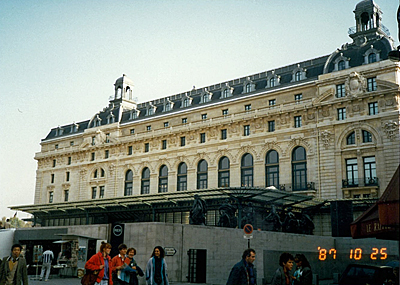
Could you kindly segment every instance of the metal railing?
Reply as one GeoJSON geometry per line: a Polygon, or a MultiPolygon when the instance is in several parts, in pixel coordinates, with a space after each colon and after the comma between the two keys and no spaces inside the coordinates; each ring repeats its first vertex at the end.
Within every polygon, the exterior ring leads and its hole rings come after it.
{"type": "Polygon", "coordinates": [[[373,177],[369,178],[365,178],[347,179],[343,179],[342,182],[342,187],[345,188],[361,187],[370,186],[379,186],[379,179],[376,177],[373,177]]]}

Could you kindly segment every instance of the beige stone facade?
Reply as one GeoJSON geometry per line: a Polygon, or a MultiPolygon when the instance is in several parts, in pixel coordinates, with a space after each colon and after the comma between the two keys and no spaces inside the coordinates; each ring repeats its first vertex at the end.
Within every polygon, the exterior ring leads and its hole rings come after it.
{"type": "Polygon", "coordinates": [[[187,166],[187,190],[197,189],[197,169],[199,161],[203,159],[208,163],[208,188],[218,188],[218,161],[225,156],[230,160],[230,187],[244,186],[241,180],[241,158],[248,152],[253,158],[253,186],[266,188],[266,156],[269,150],[275,150],[279,155],[279,184],[283,191],[292,191],[293,175],[293,150],[300,145],[306,152],[306,180],[309,187],[298,192],[324,199],[336,199],[360,197],[380,197],[400,161],[399,142],[399,64],[387,60],[320,75],[317,79],[276,88],[252,91],[239,97],[232,96],[222,101],[209,104],[199,104],[195,107],[124,123],[117,122],[102,126],[87,129],[83,132],[42,141],[42,150],[34,156],[38,162],[35,204],[58,203],[93,199],[99,199],[100,187],[104,187],[103,198],[124,197],[127,170],[133,170],[133,186],[132,195],[141,195],[142,170],[147,166],[150,171],[150,194],[158,194],[159,172],[162,164],[168,167],[168,192],[177,191],[178,165],[183,161],[187,166]],[[367,156],[375,158],[376,174],[379,182],[353,187],[344,187],[343,180],[347,180],[346,159],[356,159],[360,181],[365,177],[364,160],[367,156]],[[344,84],[346,92],[344,97],[337,98],[336,89],[338,84],[344,84]],[[376,79],[376,90],[368,90],[367,81],[370,77],[376,79]],[[363,142],[364,130],[372,135],[372,141],[363,142]],[[346,140],[353,131],[355,135],[355,144],[348,144],[346,140]],[[338,119],[338,111],[345,107],[345,117],[342,121],[338,119]],[[275,131],[269,131],[267,124],[275,121],[275,131]],[[301,127],[295,127],[295,117],[301,117],[301,127]],[[374,102],[377,113],[372,115],[369,109],[374,102]],[[221,132],[225,128],[228,137],[221,140],[221,132]],[[200,142],[200,135],[205,133],[205,143],[200,142]],[[181,146],[181,137],[185,137],[186,146],[181,146]],[[97,187],[96,196],[92,197],[93,187],[97,187]],[[296,94],[302,94],[301,99],[294,100],[296,94]],[[150,148],[145,153],[145,143],[150,148]],[[271,100],[275,100],[275,105],[270,105],[271,100]],[[244,128],[249,128],[246,136],[244,128]]]}

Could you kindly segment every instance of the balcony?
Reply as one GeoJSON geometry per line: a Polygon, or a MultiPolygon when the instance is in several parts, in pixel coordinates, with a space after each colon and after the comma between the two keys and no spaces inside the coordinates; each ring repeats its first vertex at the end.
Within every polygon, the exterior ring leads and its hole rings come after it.
{"type": "Polygon", "coordinates": [[[375,186],[379,186],[379,179],[376,177],[372,177],[370,178],[366,178],[348,179],[343,179],[342,182],[342,188],[349,188],[375,186]]]}
{"type": "Polygon", "coordinates": [[[316,190],[315,186],[315,182],[301,182],[303,183],[287,184],[280,184],[279,186],[279,190],[286,191],[303,191],[312,190],[316,190]]]}

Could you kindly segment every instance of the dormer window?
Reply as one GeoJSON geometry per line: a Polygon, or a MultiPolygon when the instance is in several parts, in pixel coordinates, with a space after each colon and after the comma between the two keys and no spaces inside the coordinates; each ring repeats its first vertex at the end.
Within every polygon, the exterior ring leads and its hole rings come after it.
{"type": "Polygon", "coordinates": [[[187,93],[183,96],[182,95],[181,104],[181,108],[183,108],[191,106],[192,102],[193,99],[189,96],[189,92],[187,93]]]}
{"type": "Polygon", "coordinates": [[[297,82],[302,80],[307,79],[306,74],[306,72],[307,70],[299,66],[301,65],[299,64],[296,66],[298,67],[293,70],[292,81],[290,82],[297,82]]]}
{"type": "Polygon", "coordinates": [[[115,117],[113,113],[110,113],[107,117],[107,124],[111,124],[115,122],[115,117]]]}
{"type": "Polygon", "coordinates": [[[77,132],[79,127],[79,125],[75,123],[71,126],[71,133],[77,132]]]}
{"type": "Polygon", "coordinates": [[[274,87],[275,85],[275,78],[271,78],[269,81],[270,85],[270,87],[274,87]]]}
{"type": "Polygon", "coordinates": [[[376,49],[375,49],[373,45],[371,45],[370,49],[367,50],[363,56],[364,56],[364,64],[368,64],[373,63],[379,61],[380,61],[380,51],[376,49]]]}
{"type": "Polygon", "coordinates": [[[274,70],[273,72],[272,70],[272,72],[267,78],[267,83],[265,87],[265,88],[278,86],[280,83],[280,76],[276,75],[274,70]]]}
{"type": "Polygon", "coordinates": [[[64,130],[62,129],[64,128],[58,127],[56,131],[56,136],[61,136],[62,135],[64,130]]]}
{"type": "Polygon", "coordinates": [[[146,107],[146,115],[149,116],[154,114],[156,109],[156,106],[153,105],[152,102],[149,102],[147,106],[146,107]]]}
{"type": "Polygon", "coordinates": [[[174,103],[169,100],[171,99],[167,98],[166,98],[164,102],[163,111],[164,112],[166,112],[172,110],[173,108],[174,103]]]}
{"type": "Polygon", "coordinates": [[[341,54],[340,52],[340,56],[335,59],[334,64],[334,70],[332,71],[338,71],[348,69],[350,67],[349,64],[349,58],[344,57],[342,52],[341,54]]]}
{"type": "Polygon", "coordinates": [[[200,103],[206,103],[211,101],[212,93],[207,90],[209,89],[205,88],[204,88],[203,92],[201,94],[201,99],[200,103]]]}
{"type": "Polygon", "coordinates": [[[101,121],[102,121],[100,117],[98,116],[100,115],[96,115],[96,116],[93,121],[93,127],[96,127],[101,126],[101,121]]]}
{"type": "Polygon", "coordinates": [[[130,115],[129,119],[132,120],[138,118],[139,116],[140,111],[137,109],[133,109],[130,111],[130,115]]]}
{"type": "Polygon", "coordinates": [[[233,90],[235,89],[231,87],[227,84],[229,83],[225,83],[225,86],[222,87],[221,92],[221,98],[220,96],[221,100],[223,98],[227,98],[233,95],[233,90]]]}
{"type": "Polygon", "coordinates": [[[346,68],[345,65],[345,61],[344,60],[340,60],[338,63],[338,70],[344,70],[346,68]]]}
{"type": "Polygon", "coordinates": [[[255,83],[249,78],[251,77],[247,77],[247,78],[243,83],[243,93],[249,93],[255,91],[255,83]]]}

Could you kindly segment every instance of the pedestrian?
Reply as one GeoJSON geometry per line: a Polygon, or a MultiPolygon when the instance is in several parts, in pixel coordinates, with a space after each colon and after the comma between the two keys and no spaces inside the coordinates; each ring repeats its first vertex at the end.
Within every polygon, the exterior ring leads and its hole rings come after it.
{"type": "Polygon", "coordinates": [[[51,270],[51,268],[52,260],[54,259],[54,255],[52,251],[49,249],[47,249],[43,254],[42,258],[43,260],[41,272],[39,280],[42,281],[45,273],[46,272],[45,282],[46,281],[48,281],[51,270]]]}
{"type": "Polygon", "coordinates": [[[14,244],[11,248],[11,255],[7,257],[4,257],[0,267],[0,285],[28,285],[28,280],[26,260],[21,256],[22,246],[19,244],[14,244]]]}
{"type": "Polygon", "coordinates": [[[294,260],[296,264],[296,270],[293,277],[293,285],[312,285],[312,281],[313,277],[311,267],[307,259],[304,254],[296,254],[294,260]]]}
{"type": "Polygon", "coordinates": [[[256,269],[253,264],[256,254],[254,249],[248,248],[243,252],[242,256],[242,260],[235,264],[231,270],[227,283],[227,285],[253,285],[257,284],[257,278],[256,269]]]}
{"type": "Polygon", "coordinates": [[[165,252],[164,254],[164,249],[160,246],[156,246],[153,250],[151,257],[148,262],[146,268],[146,281],[148,285],[169,285],[167,271],[167,265],[164,258],[165,252]]]}
{"type": "Polygon", "coordinates": [[[131,272],[129,283],[129,285],[138,285],[139,283],[137,275],[142,276],[140,277],[144,276],[144,274],[142,270],[137,264],[134,258],[134,257],[136,254],[136,249],[134,248],[129,248],[127,251],[127,257],[126,262],[131,268],[135,270],[135,272],[131,272]]]}
{"type": "Polygon", "coordinates": [[[280,256],[279,260],[279,264],[280,266],[276,271],[271,284],[274,285],[290,285],[292,282],[292,278],[290,274],[291,269],[292,271],[294,259],[292,255],[289,253],[282,253],[280,256]]]}
{"type": "Polygon", "coordinates": [[[113,285],[112,274],[111,259],[109,255],[112,247],[111,244],[107,243],[103,241],[100,246],[99,252],[95,254],[87,261],[85,265],[85,269],[93,271],[99,270],[95,285],[113,285]]]}
{"type": "Polygon", "coordinates": [[[126,256],[127,248],[126,244],[121,244],[118,246],[119,254],[113,257],[111,261],[112,275],[112,280],[114,285],[123,285],[123,283],[119,280],[118,276],[120,275],[121,271],[126,265],[125,260],[126,256]]]}

